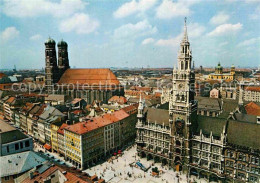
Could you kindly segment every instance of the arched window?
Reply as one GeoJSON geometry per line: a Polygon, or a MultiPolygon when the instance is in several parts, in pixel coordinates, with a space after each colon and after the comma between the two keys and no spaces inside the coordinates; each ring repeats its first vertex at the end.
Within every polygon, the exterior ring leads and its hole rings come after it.
{"type": "Polygon", "coordinates": [[[185,69],[184,68],[184,64],[182,60],[181,65],[181,70],[185,69]]]}
{"type": "Polygon", "coordinates": [[[176,146],[181,146],[181,143],[178,139],[176,142],[176,146]]]}
{"type": "Polygon", "coordinates": [[[185,66],[185,70],[189,69],[188,68],[188,61],[186,61],[185,66]]]}

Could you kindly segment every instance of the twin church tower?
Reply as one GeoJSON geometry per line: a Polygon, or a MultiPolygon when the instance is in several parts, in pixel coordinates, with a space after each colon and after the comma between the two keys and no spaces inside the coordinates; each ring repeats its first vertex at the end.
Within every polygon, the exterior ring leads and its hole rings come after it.
{"type": "Polygon", "coordinates": [[[64,41],[62,40],[57,44],[58,48],[58,64],[57,61],[56,48],[56,44],[54,40],[50,38],[45,42],[45,86],[48,94],[49,93],[50,94],[51,93],[53,88],[53,84],[58,82],[60,78],[66,70],[70,68],[69,64],[68,53],[68,44],[64,41]]]}

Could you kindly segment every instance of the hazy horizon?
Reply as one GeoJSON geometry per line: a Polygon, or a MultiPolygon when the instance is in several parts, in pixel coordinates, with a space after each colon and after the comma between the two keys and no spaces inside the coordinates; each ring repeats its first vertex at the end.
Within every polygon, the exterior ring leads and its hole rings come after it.
{"type": "Polygon", "coordinates": [[[191,45],[193,58],[195,66],[214,67],[220,60],[222,67],[229,67],[233,64],[237,67],[258,67],[260,62],[260,35],[259,31],[260,25],[260,0],[224,0],[220,2],[213,0],[204,1],[200,0],[181,0],[177,1],[167,0],[149,0],[107,1],[92,1],[78,0],[72,1],[58,0],[54,1],[42,0],[32,0],[10,1],[4,0],[0,2],[1,7],[0,16],[1,23],[0,32],[0,68],[12,69],[16,65],[17,69],[30,69],[41,68],[45,66],[44,49],[44,42],[49,36],[57,42],[63,39],[68,43],[69,58],[71,67],[81,68],[138,67],[162,68],[171,67],[177,63],[177,55],[181,38],[183,33],[184,17],[187,17],[188,34],[191,45]]]}

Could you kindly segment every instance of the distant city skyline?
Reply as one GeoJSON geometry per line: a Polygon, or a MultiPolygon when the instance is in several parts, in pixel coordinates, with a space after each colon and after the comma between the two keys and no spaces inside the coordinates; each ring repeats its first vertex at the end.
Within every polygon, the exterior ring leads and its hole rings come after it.
{"type": "Polygon", "coordinates": [[[177,53],[183,30],[184,17],[188,18],[187,23],[193,58],[196,67],[215,67],[219,61],[225,67],[229,67],[233,64],[237,67],[258,67],[260,62],[260,0],[225,0],[221,2],[212,0],[205,1],[199,0],[181,0],[177,1],[165,0],[99,1],[89,1],[77,0],[73,1],[59,0],[55,1],[39,0],[26,0],[14,1],[0,0],[1,9],[0,14],[1,25],[0,30],[0,69],[13,69],[15,64],[18,69],[40,69],[44,67],[44,42],[49,36],[58,42],[62,39],[68,43],[70,65],[79,68],[106,68],[110,67],[147,68],[148,64],[152,68],[173,67],[177,62],[177,53]]]}

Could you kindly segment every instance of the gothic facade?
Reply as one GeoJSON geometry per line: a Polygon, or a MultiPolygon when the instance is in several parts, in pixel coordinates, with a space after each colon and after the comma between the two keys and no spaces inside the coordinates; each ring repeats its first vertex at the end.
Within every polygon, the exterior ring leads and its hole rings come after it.
{"type": "Polygon", "coordinates": [[[260,117],[253,116],[242,113],[237,101],[234,108],[234,100],[226,101],[217,115],[213,116],[205,116],[198,114],[198,103],[194,96],[194,86],[195,78],[194,71],[192,67],[192,55],[187,33],[186,21],[185,20],[184,35],[180,45],[180,50],[178,54],[178,68],[174,67],[173,74],[173,87],[170,93],[169,109],[165,110],[156,108],[148,108],[144,106],[144,101],[140,99],[138,108],[137,135],[136,141],[138,156],[145,157],[149,160],[152,159],[156,162],[160,162],[164,165],[167,165],[177,171],[181,171],[185,173],[189,176],[194,175],[209,181],[234,182],[256,182],[260,181],[260,141],[255,139],[260,138],[260,117]]]}

